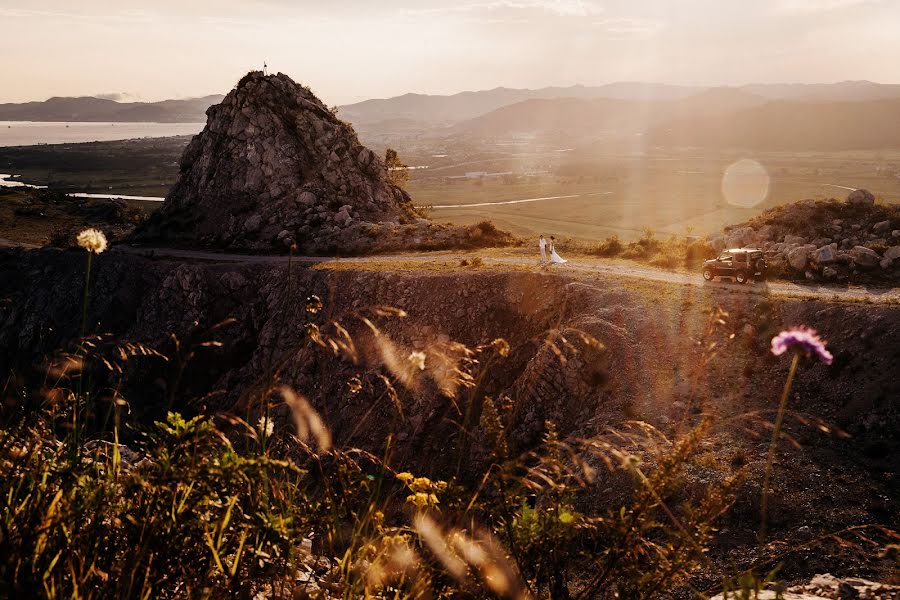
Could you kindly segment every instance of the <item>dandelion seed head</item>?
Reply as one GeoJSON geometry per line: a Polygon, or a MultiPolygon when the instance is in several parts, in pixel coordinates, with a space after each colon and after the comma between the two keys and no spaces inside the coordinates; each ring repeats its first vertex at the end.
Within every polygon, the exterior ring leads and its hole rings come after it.
{"type": "Polygon", "coordinates": [[[816,358],[827,365],[832,364],[833,356],[826,348],[826,344],[813,329],[800,326],[783,331],[773,338],[771,342],[771,350],[774,355],[779,356],[791,349],[796,349],[797,351],[816,358]]]}
{"type": "Polygon", "coordinates": [[[99,229],[89,228],[82,231],[77,235],[76,240],[77,244],[82,248],[92,253],[99,254],[103,252],[107,249],[108,243],[106,237],[99,229]]]}

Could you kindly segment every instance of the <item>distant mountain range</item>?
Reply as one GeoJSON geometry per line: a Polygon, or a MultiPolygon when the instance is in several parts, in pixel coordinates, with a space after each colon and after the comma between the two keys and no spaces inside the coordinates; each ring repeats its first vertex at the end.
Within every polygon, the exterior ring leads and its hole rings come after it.
{"type": "Polygon", "coordinates": [[[529,100],[576,99],[604,99],[633,101],[645,103],[657,101],[680,100],[708,92],[720,92],[724,94],[744,93],[766,100],[787,100],[819,102],[863,101],[900,97],[900,84],[881,84],[865,81],[847,81],[833,84],[753,84],[736,87],[679,86],[653,83],[623,82],[591,87],[577,85],[569,87],[550,87],[532,90],[503,88],[450,95],[407,94],[387,99],[374,99],[339,107],[341,117],[358,125],[367,125],[389,120],[404,119],[430,124],[454,124],[481,116],[498,109],[529,100]]]}
{"type": "Polygon", "coordinates": [[[16,121],[117,122],[176,122],[189,123],[206,121],[206,111],[209,106],[220,103],[224,96],[220,95],[210,95],[205,97],[180,100],[168,100],[156,102],[121,102],[93,97],[56,97],[40,102],[31,102],[15,104],[0,104],[0,121],[16,121]]]}
{"type": "Polygon", "coordinates": [[[630,100],[602,98],[587,99],[575,98],[531,99],[497,109],[481,116],[461,122],[451,128],[452,133],[483,138],[552,138],[581,140],[592,137],[605,138],[641,133],[670,121],[690,121],[698,118],[707,119],[767,103],[765,98],[730,88],[714,88],[686,97],[675,99],[636,99],[630,100]]]}
{"type": "Polygon", "coordinates": [[[775,151],[784,150],[803,150],[826,151],[870,149],[900,149],[900,98],[846,102],[774,101],[724,114],[670,120],[648,130],[644,141],[646,145],[673,147],[735,148],[775,151]]]}
{"type": "MultiPolygon", "coordinates": [[[[831,84],[753,84],[735,87],[708,87],[626,82],[597,86],[548,87],[534,90],[502,88],[445,95],[408,94],[386,99],[374,99],[339,107],[339,117],[352,123],[365,139],[374,140],[428,136],[477,140],[515,139],[590,148],[615,143],[643,146],[738,148],[761,150],[810,150],[900,148],[900,85],[855,80],[831,84]]],[[[94,98],[52,98],[47,101],[0,105],[0,120],[146,122],[206,122],[206,108],[223,100],[221,95],[200,98],[143,103],[94,98]]]]}
{"type": "Polygon", "coordinates": [[[566,98],[591,99],[599,98],[633,100],[652,98],[665,99],[683,98],[700,92],[704,88],[698,88],[661,84],[624,82],[595,87],[578,85],[567,87],[549,87],[538,89],[515,89],[499,87],[491,90],[461,92],[453,95],[428,95],[411,93],[387,99],[374,99],[339,107],[341,117],[356,124],[365,124],[398,119],[412,120],[430,124],[439,123],[449,124],[476,117],[505,106],[528,100],[566,98]]]}

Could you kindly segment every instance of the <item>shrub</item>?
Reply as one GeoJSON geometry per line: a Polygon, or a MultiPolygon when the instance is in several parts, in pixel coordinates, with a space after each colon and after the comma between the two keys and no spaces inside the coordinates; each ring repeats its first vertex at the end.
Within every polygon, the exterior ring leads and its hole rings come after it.
{"type": "Polygon", "coordinates": [[[75,232],[71,229],[63,227],[55,227],[51,232],[49,238],[49,242],[51,246],[63,249],[75,248],[75,232]]]}
{"type": "Polygon", "coordinates": [[[668,252],[662,252],[653,256],[650,260],[651,265],[662,268],[671,269],[679,265],[681,261],[679,257],[676,254],[668,252]]]}
{"type": "Polygon", "coordinates": [[[490,220],[484,220],[475,225],[475,228],[479,229],[483,235],[488,236],[495,236],[500,233],[497,227],[490,220]]]}
{"type": "Polygon", "coordinates": [[[609,257],[618,255],[623,251],[624,247],[617,235],[613,235],[600,242],[600,243],[593,253],[599,256],[609,257]]]}
{"type": "Polygon", "coordinates": [[[482,266],[483,262],[482,257],[475,256],[470,259],[468,258],[464,258],[460,260],[460,266],[477,267],[475,268],[482,266]]]}
{"type": "Polygon", "coordinates": [[[716,252],[707,238],[702,238],[689,242],[684,249],[684,260],[685,266],[690,267],[696,266],[708,259],[716,257],[716,252]]]}
{"type": "Polygon", "coordinates": [[[646,247],[639,243],[631,242],[624,250],[621,254],[622,258],[637,260],[646,260],[650,254],[649,250],[646,247]]]}
{"type": "Polygon", "coordinates": [[[396,150],[392,148],[387,148],[385,154],[384,162],[387,174],[387,180],[392,184],[398,187],[402,188],[408,183],[410,175],[408,167],[400,158],[396,150]]]}

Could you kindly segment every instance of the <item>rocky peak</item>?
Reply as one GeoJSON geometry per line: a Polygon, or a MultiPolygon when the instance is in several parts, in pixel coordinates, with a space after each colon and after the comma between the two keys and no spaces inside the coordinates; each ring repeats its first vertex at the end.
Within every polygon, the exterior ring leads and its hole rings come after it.
{"type": "Polygon", "coordinates": [[[382,228],[416,220],[407,193],[388,182],[383,160],[360,143],[352,127],[337,118],[311,91],[284,74],[270,75],[252,71],[217,105],[208,108],[206,128],[192,140],[181,159],[179,177],[161,209],[137,236],[237,249],[260,250],[283,249],[295,243],[304,251],[360,252],[375,244],[382,228]]]}

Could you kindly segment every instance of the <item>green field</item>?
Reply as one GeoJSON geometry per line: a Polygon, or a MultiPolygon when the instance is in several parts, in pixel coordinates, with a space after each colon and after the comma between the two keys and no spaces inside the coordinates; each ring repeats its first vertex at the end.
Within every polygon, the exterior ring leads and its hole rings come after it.
{"type": "MultiPolygon", "coordinates": [[[[487,219],[519,235],[552,235],[591,240],[615,234],[627,239],[637,237],[647,226],[658,233],[705,234],[721,230],[723,226],[743,221],[772,206],[809,198],[844,198],[849,191],[836,186],[870,189],[877,197],[893,202],[900,198],[900,154],[860,153],[794,155],[774,154],[753,157],[769,175],[768,193],[762,193],[760,202],[750,208],[729,203],[722,192],[723,176],[727,168],[742,157],[737,155],[714,158],[673,156],[595,157],[552,164],[545,174],[529,177],[502,176],[477,179],[449,179],[425,171],[415,175],[408,188],[417,203],[423,205],[467,205],[542,197],[578,196],[518,204],[431,209],[430,214],[436,220],[467,224],[487,219]]],[[[493,160],[489,168],[503,171],[515,167],[511,160],[506,166],[493,160]]],[[[478,164],[468,164],[466,170],[478,170],[478,164]]]]}
{"type": "Polygon", "coordinates": [[[0,148],[0,173],[21,175],[23,181],[50,187],[62,192],[117,193],[125,195],[163,197],[174,183],[177,175],[179,159],[191,136],[99,142],[0,148]]]}
{"type": "MultiPolygon", "coordinates": [[[[742,222],[769,207],[808,198],[844,198],[849,190],[828,185],[870,189],[878,198],[895,203],[900,197],[900,151],[867,151],[832,153],[776,153],[748,155],[737,152],[648,153],[643,155],[620,155],[558,151],[530,152],[523,148],[452,147],[441,154],[426,146],[399,150],[408,164],[429,167],[412,171],[408,188],[417,206],[464,205],[459,208],[432,208],[429,213],[436,221],[469,224],[487,219],[520,236],[552,235],[590,241],[615,234],[624,239],[638,238],[646,227],[660,234],[706,234],[720,231],[724,225],[742,222]],[[728,203],[722,193],[723,175],[730,164],[749,157],[761,164],[770,179],[767,195],[750,208],[728,203]],[[555,196],[575,196],[534,202],[489,206],[471,205],[555,196]],[[472,171],[496,175],[479,178],[465,178],[472,171]]],[[[69,192],[118,193],[130,195],[164,196],[177,177],[177,163],[189,137],[0,149],[0,172],[25,175],[25,180],[69,192]]]]}

